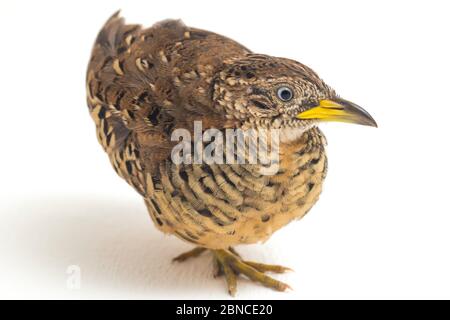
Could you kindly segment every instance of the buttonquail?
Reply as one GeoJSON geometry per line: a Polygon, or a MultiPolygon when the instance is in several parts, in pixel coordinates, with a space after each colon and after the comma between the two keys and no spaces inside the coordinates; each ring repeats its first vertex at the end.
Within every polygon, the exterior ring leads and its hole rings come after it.
{"type": "Polygon", "coordinates": [[[265,241],[277,230],[294,220],[303,217],[318,199],[327,170],[327,159],[325,153],[325,138],[316,125],[322,121],[340,121],[377,126],[371,116],[359,106],[338,97],[333,89],[326,85],[313,70],[296,61],[254,53],[235,41],[214,33],[185,26],[180,20],[166,20],[146,29],[138,25],[127,25],[117,12],[106,23],[96,38],[87,72],[87,100],[90,113],[95,122],[98,140],[108,155],[115,171],[143,197],[151,218],[158,229],[193,244],[196,248],[175,258],[176,261],[182,261],[208,250],[213,254],[216,275],[224,275],[230,294],[235,295],[237,276],[241,274],[268,287],[282,291],[290,287],[268,276],[266,272],[282,273],[290,269],[280,266],[247,261],[238,255],[232,246],[265,241]],[[170,155],[177,142],[170,138],[175,129],[193,130],[195,121],[201,121],[202,129],[215,128],[222,132],[228,129],[277,129],[279,133],[279,168],[274,174],[262,174],[262,163],[175,163],[170,155]]]}

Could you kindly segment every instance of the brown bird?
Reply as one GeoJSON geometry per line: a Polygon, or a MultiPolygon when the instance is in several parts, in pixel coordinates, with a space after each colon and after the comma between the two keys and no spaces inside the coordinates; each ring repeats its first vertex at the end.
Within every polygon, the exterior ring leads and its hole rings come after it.
{"type": "Polygon", "coordinates": [[[342,99],[308,67],[296,61],[254,53],[233,40],[214,33],[186,26],[180,20],[166,20],[146,29],[138,25],[129,25],[116,13],[106,23],[96,39],[87,71],[87,99],[90,113],[96,124],[98,140],[108,155],[115,171],[131,185],[144,199],[152,220],[158,229],[195,245],[195,249],[173,259],[180,262],[208,250],[213,254],[216,275],[224,275],[231,295],[235,295],[237,278],[239,274],[273,289],[284,291],[289,286],[270,277],[265,272],[283,273],[289,268],[248,261],[241,258],[232,247],[239,245],[265,241],[276,231],[290,222],[304,216],[318,199],[327,170],[324,136],[316,125],[322,121],[340,121],[377,126],[371,116],[359,106],[342,99]],[[175,163],[171,155],[178,142],[170,138],[177,129],[185,129],[194,134],[194,121],[201,121],[202,132],[213,127],[224,133],[228,129],[276,130],[279,134],[278,157],[278,170],[272,174],[263,174],[264,163],[175,163]]]}

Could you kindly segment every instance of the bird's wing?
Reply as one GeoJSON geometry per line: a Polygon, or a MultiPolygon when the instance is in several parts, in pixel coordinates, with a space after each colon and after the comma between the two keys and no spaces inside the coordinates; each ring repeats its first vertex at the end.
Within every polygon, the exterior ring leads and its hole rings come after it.
{"type": "MultiPolygon", "coordinates": [[[[97,125],[100,142],[109,154],[125,155],[127,149],[135,149],[139,155],[135,158],[143,160],[136,166],[145,167],[153,174],[161,161],[167,159],[173,146],[170,142],[170,133],[177,128],[185,128],[192,130],[193,120],[202,120],[204,127],[223,126],[224,116],[213,109],[211,105],[211,94],[213,77],[227,59],[249,53],[247,49],[230,39],[210,32],[188,27],[178,20],[166,20],[144,30],[140,25],[127,25],[117,12],[106,23],[99,33],[95,42],[88,68],[87,79],[88,105],[97,125]]],[[[123,176],[133,174],[134,163],[126,162],[131,160],[112,159],[115,169],[123,176]]]]}

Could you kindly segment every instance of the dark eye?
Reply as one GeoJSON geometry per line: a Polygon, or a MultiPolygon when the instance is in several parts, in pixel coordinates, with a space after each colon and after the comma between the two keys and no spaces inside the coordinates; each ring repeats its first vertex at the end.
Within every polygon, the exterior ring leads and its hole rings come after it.
{"type": "Polygon", "coordinates": [[[283,86],[277,89],[277,97],[284,102],[290,101],[293,97],[294,95],[292,89],[288,87],[284,86],[283,86]]]}

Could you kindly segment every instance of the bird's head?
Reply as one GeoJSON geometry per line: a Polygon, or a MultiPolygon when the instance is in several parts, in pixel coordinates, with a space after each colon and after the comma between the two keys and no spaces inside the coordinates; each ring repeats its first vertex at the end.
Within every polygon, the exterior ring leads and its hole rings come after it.
{"type": "Polygon", "coordinates": [[[338,97],[333,89],[326,85],[313,70],[298,62],[283,58],[277,58],[264,55],[251,54],[243,59],[230,61],[218,76],[214,84],[214,92],[213,97],[215,106],[224,111],[228,119],[237,121],[242,127],[249,128],[279,129],[288,137],[294,139],[313,126],[322,121],[333,121],[346,122],[372,126],[377,126],[373,118],[363,109],[355,104],[338,97]]]}

